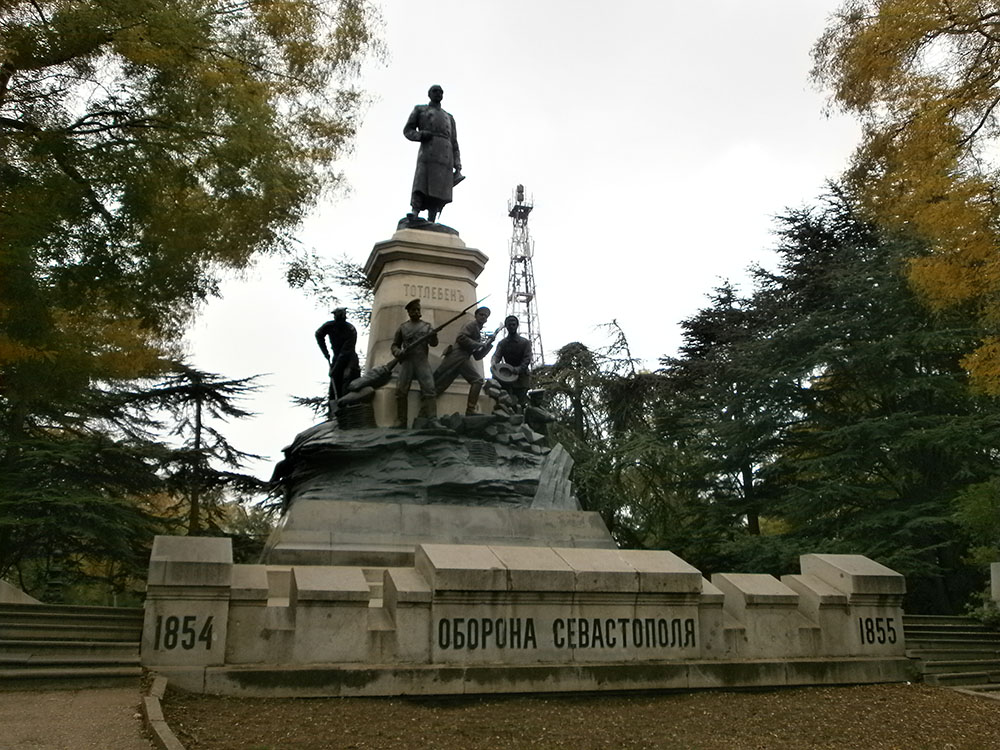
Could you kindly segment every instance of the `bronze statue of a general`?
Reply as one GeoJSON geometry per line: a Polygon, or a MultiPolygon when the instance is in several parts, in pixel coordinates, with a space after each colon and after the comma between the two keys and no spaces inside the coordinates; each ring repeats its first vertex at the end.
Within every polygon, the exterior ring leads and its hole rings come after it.
{"type": "Polygon", "coordinates": [[[416,219],[421,211],[426,210],[429,222],[434,222],[444,206],[452,201],[452,188],[465,178],[461,173],[461,162],[454,117],[442,108],[443,90],[440,85],[432,85],[428,91],[429,104],[415,106],[408,119],[403,131],[406,138],[420,143],[411,196],[412,214],[407,218],[416,219]]]}

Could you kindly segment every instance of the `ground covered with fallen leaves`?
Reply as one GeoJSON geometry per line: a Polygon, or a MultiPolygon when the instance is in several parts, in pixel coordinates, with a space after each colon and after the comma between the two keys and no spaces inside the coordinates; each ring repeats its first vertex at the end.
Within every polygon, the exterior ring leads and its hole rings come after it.
{"type": "Polygon", "coordinates": [[[679,750],[923,750],[992,750],[1000,748],[1000,702],[918,684],[779,689],[748,692],[699,691],[691,693],[547,695],[433,699],[373,698],[288,699],[237,698],[195,695],[170,690],[163,703],[168,724],[188,750],[362,750],[572,748],[576,750],[669,748],[679,750]]]}

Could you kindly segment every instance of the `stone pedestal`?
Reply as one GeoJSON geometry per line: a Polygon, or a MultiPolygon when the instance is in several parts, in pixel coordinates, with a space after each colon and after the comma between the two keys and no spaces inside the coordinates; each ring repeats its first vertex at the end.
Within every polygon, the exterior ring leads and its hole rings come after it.
{"type": "Polygon", "coordinates": [[[802,573],[779,580],[763,574],[716,574],[709,583],[698,570],[670,552],[495,544],[417,544],[410,565],[229,565],[227,540],[159,537],[148,589],[153,602],[144,637],[143,663],[168,676],[174,686],[199,692],[268,696],[390,695],[722,688],[899,681],[912,679],[912,663],[906,658],[898,604],[904,588],[902,576],[866,558],[852,555],[806,555],[801,558],[802,573]],[[210,605],[218,639],[207,645],[196,637],[210,605]],[[174,617],[168,640],[166,617],[174,617]]]}
{"type": "Polygon", "coordinates": [[[228,626],[233,563],[231,541],[225,538],[155,536],[148,576],[141,655],[143,665],[151,667],[168,666],[195,667],[224,664],[228,626]]]}
{"type": "MultiPolygon", "coordinates": [[[[396,329],[408,318],[404,307],[411,299],[421,299],[422,318],[435,328],[477,300],[477,280],[489,258],[481,251],[468,247],[458,236],[421,230],[404,229],[396,232],[391,239],[375,245],[365,265],[365,272],[374,287],[373,311],[366,364],[369,368],[385,363],[392,357],[390,349],[396,329]]],[[[376,392],[374,407],[376,424],[381,427],[391,426],[395,420],[395,375],[389,384],[376,392]]],[[[459,377],[438,401],[438,414],[465,412],[468,385],[459,377]]],[[[431,349],[430,360],[432,370],[440,363],[444,349],[453,342],[461,326],[472,320],[473,309],[439,333],[439,346],[431,349]]],[[[411,423],[419,408],[419,385],[414,381],[410,392],[409,416],[411,423]]],[[[487,400],[481,397],[480,408],[486,406],[487,400]]]]}

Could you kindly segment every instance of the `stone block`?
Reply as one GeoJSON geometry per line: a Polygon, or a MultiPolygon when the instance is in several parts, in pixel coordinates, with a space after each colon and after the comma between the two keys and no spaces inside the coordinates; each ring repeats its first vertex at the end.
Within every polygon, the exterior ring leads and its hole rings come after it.
{"type": "Polygon", "coordinates": [[[0,580],[0,603],[31,604],[41,604],[39,600],[32,597],[6,581],[0,580]]]}
{"type": "Polygon", "coordinates": [[[800,557],[801,573],[815,576],[848,595],[853,602],[859,597],[887,597],[899,601],[905,593],[905,580],[902,575],[881,564],[861,555],[807,554],[800,557]]]}
{"type": "Polygon", "coordinates": [[[639,574],[634,567],[624,560],[616,549],[555,548],[554,550],[570,567],[576,575],[575,588],[576,592],[624,592],[637,593],[639,589],[639,574]]]}
{"type": "Polygon", "coordinates": [[[761,574],[714,574],[712,580],[725,595],[725,613],[737,621],[738,627],[723,626],[726,633],[726,650],[728,655],[748,659],[814,656],[819,646],[819,626],[798,610],[799,595],[772,576],[761,574]]]}
{"type": "Polygon", "coordinates": [[[450,545],[424,544],[418,546],[415,557],[415,567],[428,581],[433,591],[508,591],[507,569],[487,545],[450,545]]]}
{"type": "Polygon", "coordinates": [[[156,535],[150,559],[148,579],[149,586],[229,586],[233,562],[231,541],[227,538],[195,537],[180,537],[156,535]]]}
{"type": "Polygon", "coordinates": [[[369,607],[365,601],[315,601],[301,604],[297,607],[295,637],[288,662],[295,664],[375,662],[369,656],[370,641],[368,628],[369,622],[369,607]]]}
{"type": "Polygon", "coordinates": [[[332,602],[341,601],[368,602],[370,598],[370,588],[361,568],[329,566],[294,566],[292,570],[297,592],[297,599],[300,605],[306,602],[332,602]]]}
{"type": "Polygon", "coordinates": [[[383,592],[384,606],[393,607],[398,603],[415,604],[429,604],[432,597],[430,585],[425,577],[414,568],[388,568],[384,571],[383,580],[383,592]]]}
{"type": "Polygon", "coordinates": [[[263,565],[235,564],[232,570],[230,594],[231,601],[239,601],[256,602],[262,605],[266,603],[269,594],[268,567],[263,565]]]}
{"type": "Polygon", "coordinates": [[[272,607],[287,607],[295,605],[296,595],[296,582],[292,574],[292,568],[288,566],[279,566],[271,565],[266,568],[268,588],[267,606],[272,607]]]}
{"type": "Polygon", "coordinates": [[[728,574],[714,574],[711,580],[725,595],[725,608],[737,615],[749,607],[798,607],[798,594],[772,576],[764,574],[746,574],[730,573],[728,574]]]}
{"type": "Polygon", "coordinates": [[[171,666],[219,665],[224,663],[228,628],[228,599],[212,598],[195,599],[147,597],[140,653],[142,665],[148,667],[171,666]]]}
{"type": "Polygon", "coordinates": [[[837,608],[846,609],[848,605],[848,598],[845,593],[815,575],[786,575],[781,577],[781,582],[800,596],[800,605],[804,611],[815,612],[823,608],[837,608]]]}
{"type": "Polygon", "coordinates": [[[150,562],[140,659],[144,666],[179,666],[212,665],[224,663],[228,622],[228,609],[233,566],[231,540],[203,537],[182,537],[156,536],[150,562]]]}
{"type": "Polygon", "coordinates": [[[815,651],[820,655],[832,657],[858,653],[852,646],[850,627],[850,609],[847,595],[816,576],[810,575],[787,575],[782,577],[782,582],[798,593],[800,597],[799,608],[804,615],[819,626],[819,643],[815,651]]]}
{"type": "Polygon", "coordinates": [[[708,580],[703,578],[701,584],[701,593],[698,600],[699,622],[699,641],[703,658],[722,658],[727,653],[724,625],[724,602],[725,596],[722,591],[708,580]]]}
{"type": "Polygon", "coordinates": [[[703,578],[701,572],[672,552],[666,551],[634,550],[621,550],[617,553],[624,561],[635,569],[639,576],[639,593],[668,593],[701,594],[703,578]]]}
{"type": "Polygon", "coordinates": [[[489,548],[505,567],[507,571],[509,591],[554,591],[571,592],[575,589],[576,574],[569,564],[552,549],[548,547],[508,546],[490,546],[489,548]]]}

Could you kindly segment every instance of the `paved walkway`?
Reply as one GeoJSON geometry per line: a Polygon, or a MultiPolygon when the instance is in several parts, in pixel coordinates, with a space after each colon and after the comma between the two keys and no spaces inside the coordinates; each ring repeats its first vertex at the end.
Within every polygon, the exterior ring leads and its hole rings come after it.
{"type": "Polygon", "coordinates": [[[61,690],[0,692],[0,750],[151,750],[153,744],[143,737],[138,687],[130,688],[98,688],[83,690],[61,690]]]}

